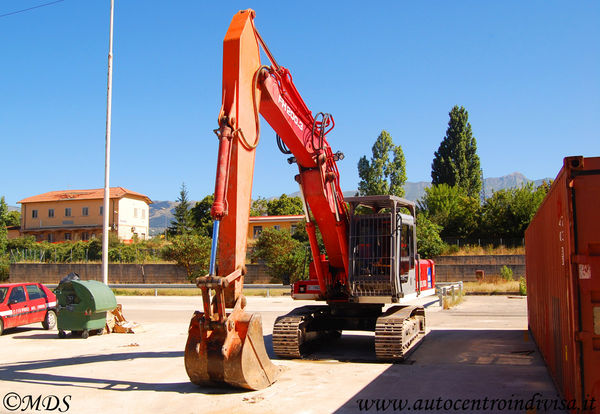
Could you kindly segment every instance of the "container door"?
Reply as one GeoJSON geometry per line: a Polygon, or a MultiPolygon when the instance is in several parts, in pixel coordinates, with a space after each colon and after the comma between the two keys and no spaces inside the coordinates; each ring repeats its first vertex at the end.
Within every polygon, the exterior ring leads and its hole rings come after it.
{"type": "Polygon", "coordinates": [[[577,172],[571,184],[571,198],[573,203],[575,240],[574,274],[577,278],[579,298],[579,331],[576,335],[581,348],[580,366],[582,374],[583,392],[582,398],[589,401],[592,397],[596,399],[596,405],[600,399],[600,216],[599,212],[600,198],[600,169],[577,172]]]}

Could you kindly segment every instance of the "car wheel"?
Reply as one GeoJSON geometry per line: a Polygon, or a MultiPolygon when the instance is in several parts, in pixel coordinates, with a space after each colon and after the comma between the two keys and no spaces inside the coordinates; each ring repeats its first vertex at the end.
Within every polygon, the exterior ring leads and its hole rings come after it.
{"type": "Polygon", "coordinates": [[[53,329],[56,325],[56,321],[57,319],[55,311],[51,310],[49,310],[46,315],[44,320],[42,323],[43,328],[47,330],[53,329]]]}
{"type": "Polygon", "coordinates": [[[61,339],[66,337],[66,334],[64,330],[59,330],[58,335],[59,339],[60,337],[61,339]]]}
{"type": "Polygon", "coordinates": [[[0,317],[0,335],[2,335],[4,331],[4,327],[2,319],[0,317]]]}
{"type": "Polygon", "coordinates": [[[89,331],[86,329],[81,332],[81,338],[86,339],[89,337],[89,331]]]}
{"type": "Polygon", "coordinates": [[[97,335],[103,335],[103,333],[104,329],[98,329],[96,332],[97,335]]]}

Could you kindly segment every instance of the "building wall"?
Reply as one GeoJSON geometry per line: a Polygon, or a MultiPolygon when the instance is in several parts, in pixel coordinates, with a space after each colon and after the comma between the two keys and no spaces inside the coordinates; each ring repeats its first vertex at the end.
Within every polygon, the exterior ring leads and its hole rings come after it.
{"type": "Polygon", "coordinates": [[[9,240],[12,239],[18,238],[20,235],[20,228],[18,227],[14,228],[7,228],[7,237],[9,240]]]}
{"type": "Polygon", "coordinates": [[[503,266],[506,266],[513,271],[513,278],[518,281],[519,277],[526,275],[525,262],[525,255],[478,255],[476,256],[439,256],[433,259],[435,263],[436,275],[436,280],[441,282],[454,281],[473,281],[477,280],[475,274],[476,270],[483,270],[485,274],[485,278],[498,277],[503,266]]]}
{"type": "Polygon", "coordinates": [[[260,233],[255,232],[255,228],[257,227],[261,228],[261,231],[270,228],[276,228],[278,225],[280,230],[285,231],[292,233],[292,226],[297,226],[303,219],[298,219],[300,220],[283,222],[277,221],[272,221],[250,222],[247,236],[248,244],[254,244],[258,238],[260,233]]]}
{"type": "MultiPolygon", "coordinates": [[[[49,233],[54,235],[54,241],[65,241],[65,233],[71,234],[71,240],[82,240],[82,233],[88,233],[88,238],[101,237],[103,217],[100,212],[103,201],[98,199],[86,200],[66,200],[26,203],[22,205],[21,218],[21,233],[37,236],[38,240],[46,240],[49,233]],[[70,208],[70,216],[66,215],[66,208],[70,208]],[[50,218],[50,210],[54,210],[54,216],[50,218]],[[84,208],[87,208],[88,215],[84,215],[84,208]],[[76,229],[84,226],[89,228],[85,229],[76,229]],[[33,217],[36,210],[37,217],[33,217]]],[[[114,225],[114,213],[109,219],[109,225],[114,225]]],[[[117,200],[111,200],[112,212],[117,200]]]]}
{"type": "Polygon", "coordinates": [[[127,197],[123,197],[118,202],[118,237],[123,240],[128,240],[133,239],[135,233],[139,239],[149,239],[149,206],[145,201],[127,197]]]}
{"type": "MultiPolygon", "coordinates": [[[[37,236],[38,241],[47,240],[49,233],[53,235],[53,242],[67,241],[69,236],[73,241],[96,237],[101,238],[102,234],[103,217],[100,213],[103,203],[102,199],[68,199],[54,201],[26,203],[22,204],[21,221],[21,234],[37,236]],[[66,216],[66,208],[70,208],[70,216],[66,216]],[[50,217],[50,209],[54,209],[54,216],[50,217]],[[33,217],[33,210],[37,211],[37,217],[33,217]],[[88,215],[84,215],[84,208],[87,208],[88,215]]],[[[149,206],[145,201],[136,198],[124,197],[122,199],[110,199],[109,226],[113,229],[116,221],[117,234],[120,239],[132,240],[134,231],[142,239],[149,239],[149,206]]]]}

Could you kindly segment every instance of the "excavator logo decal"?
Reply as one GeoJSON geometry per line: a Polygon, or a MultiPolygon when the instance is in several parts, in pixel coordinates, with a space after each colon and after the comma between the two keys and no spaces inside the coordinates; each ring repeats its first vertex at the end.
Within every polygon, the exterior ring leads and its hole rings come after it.
{"type": "Polygon", "coordinates": [[[304,126],[297,116],[293,111],[286,103],[282,97],[283,96],[279,95],[278,100],[278,102],[281,106],[284,111],[296,125],[301,130],[299,131],[303,131],[304,126]]]}

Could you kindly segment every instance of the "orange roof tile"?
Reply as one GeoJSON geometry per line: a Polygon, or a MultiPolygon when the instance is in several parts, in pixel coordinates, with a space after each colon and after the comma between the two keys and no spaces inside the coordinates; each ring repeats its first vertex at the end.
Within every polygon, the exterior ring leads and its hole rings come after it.
{"type": "MultiPolygon", "coordinates": [[[[69,190],[53,191],[26,198],[17,202],[22,204],[27,203],[39,202],[58,201],[78,199],[78,200],[95,199],[103,199],[104,195],[104,188],[99,189],[79,190],[69,190]]],[[[109,193],[110,199],[119,199],[128,196],[134,196],[142,198],[148,203],[152,203],[150,199],[146,195],[126,189],[122,187],[111,187],[109,193]]]]}

